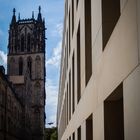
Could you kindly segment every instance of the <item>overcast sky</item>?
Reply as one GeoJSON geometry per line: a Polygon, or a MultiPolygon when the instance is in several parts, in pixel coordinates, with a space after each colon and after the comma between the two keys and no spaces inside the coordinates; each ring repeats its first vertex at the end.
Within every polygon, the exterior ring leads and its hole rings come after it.
{"type": "Polygon", "coordinates": [[[61,45],[62,37],[64,10],[64,0],[0,0],[0,65],[4,65],[6,69],[7,61],[7,52],[8,38],[8,34],[9,24],[10,24],[13,12],[13,8],[16,8],[16,15],[18,19],[18,15],[20,12],[20,18],[31,18],[32,14],[32,11],[34,11],[35,18],[37,17],[39,4],[41,7],[41,11],[42,15],[45,19],[46,27],[47,28],[46,33],[47,40],[46,41],[46,109],[45,107],[46,112],[46,127],[51,127],[47,125],[48,122],[54,122],[54,125],[51,126],[57,125],[56,124],[56,120],[57,102],[58,89],[59,77],[59,67],[61,55],[61,45]]]}

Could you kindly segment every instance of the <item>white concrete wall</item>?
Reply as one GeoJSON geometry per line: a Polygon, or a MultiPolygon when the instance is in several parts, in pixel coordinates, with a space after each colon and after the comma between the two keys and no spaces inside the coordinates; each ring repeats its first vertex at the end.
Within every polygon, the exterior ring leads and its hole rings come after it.
{"type": "MultiPolygon", "coordinates": [[[[138,84],[140,81],[140,68],[133,73],[132,72],[135,70],[139,63],[140,53],[140,13],[140,8],[139,10],[140,0],[121,0],[121,15],[119,20],[106,46],[104,51],[102,51],[102,31],[101,4],[101,0],[92,0],[92,67],[93,73],[91,78],[87,86],[85,88],[85,55],[85,45],[84,37],[85,39],[84,26],[84,0],[79,0],[79,5],[77,10],[75,10],[75,28],[73,36],[72,44],[72,54],[74,50],[76,60],[76,35],[79,21],[80,19],[81,33],[81,88],[82,96],[79,103],[75,105],[75,111],[61,139],[62,140],[66,140],[74,131],[76,140],[77,140],[77,129],[81,124],[82,134],[82,140],[85,140],[85,121],[90,114],[93,113],[93,140],[104,140],[104,110],[103,105],[104,101],[120,83],[124,81],[124,101],[125,109],[124,107],[125,119],[125,139],[127,140],[132,139],[136,140],[140,139],[140,135],[138,131],[140,130],[140,126],[138,118],[140,118],[139,114],[135,117],[138,112],[140,113],[139,108],[139,103],[138,99],[140,99],[138,94],[140,91],[138,84]],[[132,94],[134,87],[135,88],[133,96],[132,94]],[[132,134],[133,138],[129,136],[132,134]],[[132,77],[130,74],[132,73],[132,77]],[[134,83],[138,83],[135,85],[134,83]]],[[[75,83],[75,101],[77,101],[77,86],[75,83]]],[[[71,66],[71,59],[69,62],[69,69],[71,66]]],[[[61,127],[59,122],[59,124],[59,130],[61,127]]],[[[78,75],[75,73],[75,77],[78,75]]],[[[75,72],[77,71],[75,68],[75,72]]]]}
{"type": "Polygon", "coordinates": [[[124,119],[125,135],[125,140],[139,140],[140,138],[140,106],[140,66],[138,66],[128,77],[124,82],[123,87],[124,85],[124,119]]]}
{"type": "Polygon", "coordinates": [[[137,20],[138,34],[138,41],[139,55],[139,64],[140,62],[140,0],[137,0],[137,4],[136,2],[137,6],[137,20]]]}

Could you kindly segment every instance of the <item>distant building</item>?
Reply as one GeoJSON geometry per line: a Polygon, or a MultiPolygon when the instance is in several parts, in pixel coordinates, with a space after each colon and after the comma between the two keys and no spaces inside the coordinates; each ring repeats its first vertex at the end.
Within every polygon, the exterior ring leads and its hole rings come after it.
{"type": "Polygon", "coordinates": [[[140,126],[140,108],[139,110],[140,102],[140,57],[140,0],[65,0],[65,15],[63,36],[61,64],[60,83],[59,89],[58,110],[57,118],[58,130],[58,140],[130,140],[134,139],[136,140],[140,139],[140,132],[139,134],[140,126]]]}
{"type": "MultiPolygon", "coordinates": [[[[18,122],[20,126],[21,124],[22,134],[19,134],[20,137],[17,137],[17,132],[14,126],[14,123],[11,124],[12,131],[16,134],[8,140],[16,139],[31,140],[44,140],[45,114],[45,21],[42,17],[41,12],[41,7],[39,7],[39,11],[37,19],[34,18],[34,12],[31,19],[20,19],[20,14],[17,21],[14,8],[13,15],[9,31],[8,56],[7,73],[9,86],[12,86],[13,90],[13,94],[16,98],[15,106],[18,108],[18,102],[21,103],[21,114],[22,121],[18,122]]],[[[3,135],[8,131],[5,127],[3,135]]],[[[13,101],[10,102],[14,105],[13,101]]],[[[9,102],[7,99],[5,102],[9,102]]],[[[5,122],[8,123],[8,120],[5,122]]],[[[4,140],[1,137],[0,139],[4,140]]]]}

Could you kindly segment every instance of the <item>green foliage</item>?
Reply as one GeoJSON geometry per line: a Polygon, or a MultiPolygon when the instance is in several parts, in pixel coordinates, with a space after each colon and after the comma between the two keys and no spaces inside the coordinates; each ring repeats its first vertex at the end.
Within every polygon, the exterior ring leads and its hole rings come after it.
{"type": "Polygon", "coordinates": [[[49,140],[57,140],[57,131],[55,130],[51,135],[51,139],[49,140]]]}
{"type": "Polygon", "coordinates": [[[57,128],[55,127],[51,127],[53,128],[45,128],[45,140],[57,140],[57,128]]]}

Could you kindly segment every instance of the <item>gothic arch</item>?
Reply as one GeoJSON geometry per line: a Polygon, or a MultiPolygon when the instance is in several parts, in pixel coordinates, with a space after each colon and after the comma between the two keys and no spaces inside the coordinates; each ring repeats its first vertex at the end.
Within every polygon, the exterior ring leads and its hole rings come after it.
{"type": "Polygon", "coordinates": [[[24,38],[24,34],[22,34],[21,37],[21,52],[24,52],[25,41],[24,38]]]}
{"type": "Polygon", "coordinates": [[[9,73],[10,75],[14,75],[15,62],[15,61],[14,57],[11,57],[9,63],[9,73]]]}
{"type": "Polygon", "coordinates": [[[23,60],[21,56],[19,59],[19,75],[23,75],[23,60]]]}
{"type": "Polygon", "coordinates": [[[27,67],[29,71],[30,79],[32,76],[32,59],[33,58],[29,57],[27,59],[27,67]]]}
{"type": "Polygon", "coordinates": [[[36,79],[40,79],[41,77],[41,60],[40,56],[36,56],[35,63],[35,75],[36,79]]]}

